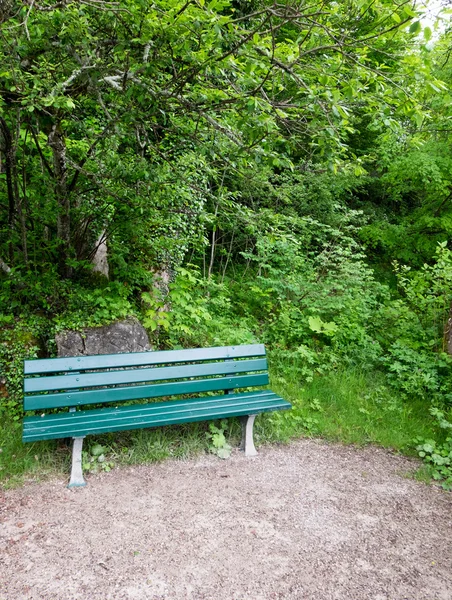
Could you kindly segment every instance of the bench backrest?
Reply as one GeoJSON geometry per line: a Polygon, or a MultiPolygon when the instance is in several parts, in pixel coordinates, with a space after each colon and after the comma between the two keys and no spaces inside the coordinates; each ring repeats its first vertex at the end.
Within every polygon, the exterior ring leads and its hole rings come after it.
{"type": "Polygon", "coordinates": [[[265,348],[262,344],[137,353],[28,360],[24,362],[24,410],[42,410],[63,407],[68,408],[90,404],[97,404],[214,391],[227,391],[268,384],[267,362],[265,356],[265,348]]]}

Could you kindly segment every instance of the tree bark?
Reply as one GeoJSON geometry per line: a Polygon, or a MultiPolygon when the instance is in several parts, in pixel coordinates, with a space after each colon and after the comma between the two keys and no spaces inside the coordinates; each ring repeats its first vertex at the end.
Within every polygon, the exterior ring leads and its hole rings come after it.
{"type": "Polygon", "coordinates": [[[19,190],[17,160],[17,147],[19,139],[20,127],[20,115],[18,110],[18,115],[16,129],[16,134],[14,138],[5,119],[0,116],[0,129],[2,142],[1,148],[5,155],[5,168],[7,188],[8,206],[8,225],[9,233],[8,252],[10,263],[14,265],[14,232],[16,216],[19,218],[23,258],[24,263],[27,264],[28,260],[27,239],[24,214],[22,204],[22,198],[19,190]]]}
{"type": "Polygon", "coordinates": [[[70,210],[70,202],[68,186],[68,176],[65,139],[59,124],[55,124],[48,136],[48,144],[52,151],[55,182],[55,191],[58,204],[57,227],[57,235],[59,242],[59,257],[58,264],[60,275],[66,278],[70,278],[72,274],[72,270],[68,264],[71,252],[71,233],[70,210]]]}
{"type": "Polygon", "coordinates": [[[8,264],[6,264],[0,257],[0,268],[4,273],[9,274],[11,271],[11,269],[8,264]]]}
{"type": "Polygon", "coordinates": [[[4,151],[5,159],[5,168],[7,189],[8,205],[8,221],[9,237],[8,248],[9,260],[11,264],[14,264],[14,248],[13,244],[14,234],[14,216],[16,203],[15,192],[15,188],[13,180],[13,168],[15,160],[15,150],[11,133],[7,123],[4,118],[0,116],[0,125],[2,136],[2,150],[4,151]]]}
{"type": "Polygon", "coordinates": [[[19,178],[17,161],[16,156],[20,138],[20,129],[21,125],[20,121],[21,113],[19,108],[17,112],[16,133],[13,145],[14,149],[14,158],[12,166],[13,183],[15,199],[16,201],[15,208],[19,219],[22,245],[23,259],[26,266],[28,263],[28,251],[27,234],[23,207],[23,203],[25,192],[25,188],[22,195],[19,191],[19,178]]]}
{"type": "Polygon", "coordinates": [[[96,242],[96,246],[94,254],[91,260],[93,267],[93,272],[97,272],[99,273],[108,279],[109,277],[108,249],[107,244],[107,237],[105,229],[100,235],[96,242]]]}

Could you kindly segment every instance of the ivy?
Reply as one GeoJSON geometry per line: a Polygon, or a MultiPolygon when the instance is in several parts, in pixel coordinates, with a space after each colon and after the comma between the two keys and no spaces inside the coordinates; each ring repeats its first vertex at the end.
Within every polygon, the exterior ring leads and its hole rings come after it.
{"type": "Polygon", "coordinates": [[[36,336],[40,333],[40,324],[36,319],[31,323],[16,322],[13,318],[0,315],[0,418],[11,418],[15,421],[19,421],[22,417],[23,411],[22,407],[23,399],[23,360],[37,357],[39,349],[39,343],[36,336]]]}

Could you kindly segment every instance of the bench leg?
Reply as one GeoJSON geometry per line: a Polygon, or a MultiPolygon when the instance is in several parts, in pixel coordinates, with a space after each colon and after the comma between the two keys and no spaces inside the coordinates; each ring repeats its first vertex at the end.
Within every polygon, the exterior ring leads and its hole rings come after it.
{"type": "Polygon", "coordinates": [[[254,445],[253,436],[253,431],[254,421],[257,414],[245,416],[240,418],[242,426],[242,437],[240,449],[245,452],[245,456],[253,456],[258,455],[254,445]]]}
{"type": "Polygon", "coordinates": [[[69,488],[76,487],[82,487],[86,485],[86,483],[83,477],[82,466],[82,451],[83,441],[84,437],[77,437],[73,439],[72,465],[70,481],[67,487],[69,488]]]}

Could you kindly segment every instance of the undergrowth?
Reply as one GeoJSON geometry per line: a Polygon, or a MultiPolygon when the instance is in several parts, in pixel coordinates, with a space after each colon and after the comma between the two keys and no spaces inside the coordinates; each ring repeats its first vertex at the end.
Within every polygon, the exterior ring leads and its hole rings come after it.
{"type": "MultiPolygon", "coordinates": [[[[65,304],[57,305],[60,312],[27,316],[0,315],[0,415],[3,425],[0,440],[0,478],[10,480],[62,468],[62,461],[68,461],[68,453],[62,443],[21,444],[19,423],[22,416],[22,359],[55,354],[54,336],[57,331],[107,323],[133,313],[139,316],[146,325],[154,348],[206,347],[264,342],[268,350],[272,389],[293,404],[293,410],[260,416],[256,425],[256,443],[284,442],[298,436],[318,436],[351,444],[376,444],[421,457],[434,477],[446,487],[452,487],[452,357],[448,354],[444,336],[452,294],[452,253],[445,243],[439,244],[434,262],[415,271],[396,265],[397,294],[378,282],[349,233],[359,214],[348,215],[341,230],[326,229],[316,252],[305,252],[303,237],[287,235],[284,231],[260,237],[253,252],[243,254],[249,265],[233,278],[201,277],[200,269],[192,265],[177,269],[167,291],[138,292],[113,283],[84,295],[82,288],[66,289],[65,304]]],[[[227,457],[229,445],[238,443],[239,425],[231,421],[215,423],[88,438],[84,459],[89,470],[109,469],[113,464],[129,464],[208,451],[227,457]]]]}
{"type": "MultiPolygon", "coordinates": [[[[301,382],[297,370],[281,369],[271,372],[271,388],[293,404],[293,410],[260,415],[255,424],[255,440],[257,447],[267,443],[286,443],[295,438],[319,436],[329,440],[359,445],[377,444],[397,452],[414,455],[412,441],[416,436],[439,439],[437,423],[422,402],[408,402],[385,387],[383,375],[376,373],[366,373],[355,369],[341,370],[327,376],[317,375],[308,383],[301,382]]],[[[237,448],[240,440],[240,424],[235,418],[211,423],[197,423],[88,437],[84,444],[85,474],[111,469],[115,466],[148,463],[170,458],[185,458],[210,451],[226,459],[231,447],[237,448]]],[[[56,473],[69,473],[71,450],[66,441],[51,441],[22,444],[20,422],[5,423],[0,436],[0,480],[7,488],[30,479],[43,478],[56,473]]]]}

